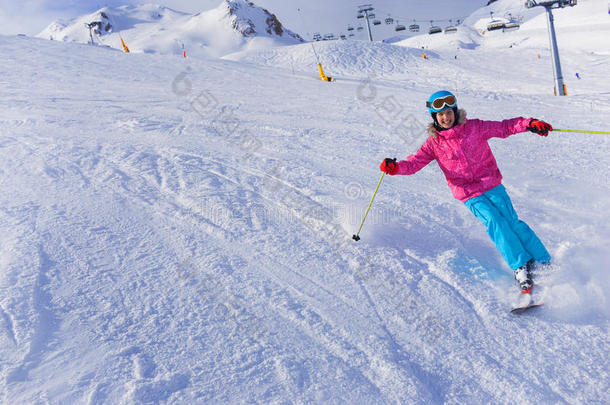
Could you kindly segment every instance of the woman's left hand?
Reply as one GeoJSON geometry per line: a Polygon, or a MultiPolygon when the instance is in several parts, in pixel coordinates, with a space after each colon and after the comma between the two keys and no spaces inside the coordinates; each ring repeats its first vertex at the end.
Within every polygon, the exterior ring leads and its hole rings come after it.
{"type": "Polygon", "coordinates": [[[543,121],[535,119],[532,119],[526,129],[541,136],[548,136],[548,132],[553,130],[552,126],[549,124],[543,121]]]}

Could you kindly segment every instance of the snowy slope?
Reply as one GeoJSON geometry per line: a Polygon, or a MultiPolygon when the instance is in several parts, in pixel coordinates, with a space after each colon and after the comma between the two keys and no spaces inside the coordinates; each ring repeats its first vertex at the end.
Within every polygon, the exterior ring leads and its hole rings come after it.
{"type": "Polygon", "coordinates": [[[223,0],[216,8],[193,15],[173,10],[169,8],[151,4],[113,8],[105,7],[91,14],[78,17],[68,22],[54,22],[36,36],[40,38],[83,43],[91,43],[91,37],[86,24],[100,21],[100,26],[93,33],[94,43],[122,49],[121,36],[132,52],[179,54],[186,50],[189,56],[218,56],[244,49],[257,48],[299,43],[303,40],[296,34],[282,26],[281,22],[270,12],[244,0],[223,0]]]}
{"type": "MultiPolygon", "coordinates": [[[[610,16],[608,8],[609,4],[604,0],[579,0],[576,6],[553,10],[558,42],[561,49],[568,49],[575,52],[588,53],[610,52],[610,43],[606,40],[610,34],[610,16]]],[[[523,47],[539,47],[545,49],[549,48],[547,29],[547,17],[542,7],[527,9],[523,8],[522,2],[515,0],[500,0],[489,8],[500,14],[512,11],[512,15],[524,17],[524,21],[520,29],[507,35],[497,35],[501,32],[490,33],[488,46],[505,47],[513,43],[523,47]]],[[[473,14],[472,20],[476,19],[477,14],[473,14]]]]}
{"type": "MultiPolygon", "coordinates": [[[[409,75],[414,65],[421,65],[423,61],[421,56],[422,50],[377,42],[347,41],[325,41],[323,42],[310,43],[260,50],[249,50],[226,55],[224,59],[266,66],[279,67],[296,71],[307,72],[316,72],[318,60],[322,63],[324,68],[333,76],[362,78],[371,75],[389,75],[405,77],[409,75]]],[[[429,52],[428,57],[437,59],[438,55],[434,52],[429,52]]]]}
{"type": "MultiPolygon", "coordinates": [[[[522,0],[499,0],[474,12],[460,25],[457,35],[421,35],[404,40],[397,44],[409,47],[423,47],[431,49],[474,49],[481,46],[502,49],[517,47],[545,50],[549,49],[546,15],[543,7],[526,9],[522,0]],[[486,31],[487,24],[491,21],[490,12],[494,13],[492,18],[504,21],[514,20],[520,22],[520,28],[515,31],[486,31]]],[[[554,10],[556,32],[560,49],[576,52],[589,53],[610,52],[610,45],[606,39],[610,33],[610,20],[606,0],[583,0],[578,2],[577,6],[554,10]]]]}
{"type": "MultiPolygon", "coordinates": [[[[457,57],[442,48],[426,61],[417,56],[420,50],[359,42],[316,45],[321,59],[342,72],[336,83],[317,82],[309,43],[262,54],[244,52],[233,60],[182,58],[167,55],[127,54],[108,48],[26,38],[0,37],[0,54],[4,60],[0,106],[0,177],[3,191],[0,206],[0,398],[3,403],[402,403],[608,403],[609,300],[610,188],[607,174],[610,138],[600,135],[553,133],[546,139],[527,133],[491,143],[518,212],[540,235],[554,256],[553,272],[540,276],[546,306],[531,316],[515,317],[506,313],[517,287],[481,226],[462,204],[453,199],[437,166],[431,165],[415,176],[385,179],[357,244],[351,240],[379,176],[378,164],[384,156],[404,157],[419,147],[428,118],[423,104],[429,93],[442,86],[457,90],[461,106],[473,117],[492,119],[534,115],[560,128],[606,129],[610,100],[605,72],[609,56],[599,52],[579,61],[587,75],[568,81],[569,98],[550,97],[549,66],[530,49],[481,47],[457,57]],[[288,60],[303,61],[292,72],[288,60]]],[[[568,73],[581,54],[570,49],[564,53],[568,73]]]]}

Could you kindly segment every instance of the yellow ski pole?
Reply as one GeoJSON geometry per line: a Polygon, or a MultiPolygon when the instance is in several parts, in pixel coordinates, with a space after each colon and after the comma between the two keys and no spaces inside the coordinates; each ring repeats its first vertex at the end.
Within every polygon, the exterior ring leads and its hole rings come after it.
{"type": "Polygon", "coordinates": [[[553,131],[565,132],[582,133],[601,134],[605,134],[610,135],[610,132],[600,131],[593,131],[583,130],[563,129],[558,129],[554,128],[553,131]]]}
{"type": "Polygon", "coordinates": [[[360,239],[359,234],[370,209],[374,200],[378,190],[384,177],[386,173],[384,171],[381,176],[378,183],[371,200],[368,206],[363,219],[361,223],[357,233],[352,236],[354,237],[352,237],[355,241],[359,241],[360,239]]]}

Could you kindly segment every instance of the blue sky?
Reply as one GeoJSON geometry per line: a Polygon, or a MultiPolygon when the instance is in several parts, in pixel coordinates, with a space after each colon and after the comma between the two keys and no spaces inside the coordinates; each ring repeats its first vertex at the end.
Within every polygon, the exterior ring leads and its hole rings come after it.
{"type": "MultiPolygon", "coordinates": [[[[331,0],[253,0],[255,4],[266,8],[277,15],[281,22],[290,29],[302,34],[309,32],[336,32],[337,26],[344,27],[355,19],[357,6],[364,3],[372,3],[379,15],[384,16],[389,13],[426,20],[431,19],[444,19],[461,17],[455,13],[466,15],[486,4],[488,0],[331,0]],[[300,13],[295,10],[301,9],[300,13]]],[[[0,0],[0,35],[14,35],[20,33],[35,35],[44,29],[50,23],[58,19],[69,19],[83,14],[90,13],[105,6],[113,7],[126,4],[156,3],[184,12],[195,13],[213,8],[220,4],[221,0],[0,0]]]]}
{"type": "Polygon", "coordinates": [[[101,8],[104,4],[113,5],[125,4],[125,1],[94,1],[84,0],[80,1],[76,0],[0,0],[0,34],[7,35],[12,35],[20,33],[31,35],[37,34],[53,21],[59,19],[68,19],[86,13],[94,11],[97,8],[101,8]],[[101,3],[100,7],[96,6],[101,3]]]}

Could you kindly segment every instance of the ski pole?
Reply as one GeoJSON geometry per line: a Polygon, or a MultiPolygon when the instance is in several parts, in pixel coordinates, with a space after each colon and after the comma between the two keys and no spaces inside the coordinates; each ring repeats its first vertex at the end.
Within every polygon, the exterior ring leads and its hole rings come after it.
{"type": "Polygon", "coordinates": [[[558,129],[554,128],[552,131],[566,132],[581,133],[601,134],[605,134],[610,135],[610,132],[600,131],[593,131],[583,130],[563,129],[558,129]]]}
{"type": "Polygon", "coordinates": [[[384,177],[386,173],[384,171],[381,176],[374,192],[370,202],[368,206],[357,233],[353,235],[352,239],[356,240],[354,241],[359,241],[360,239],[359,234],[361,230],[365,220],[371,207],[378,190],[384,177]]]}

